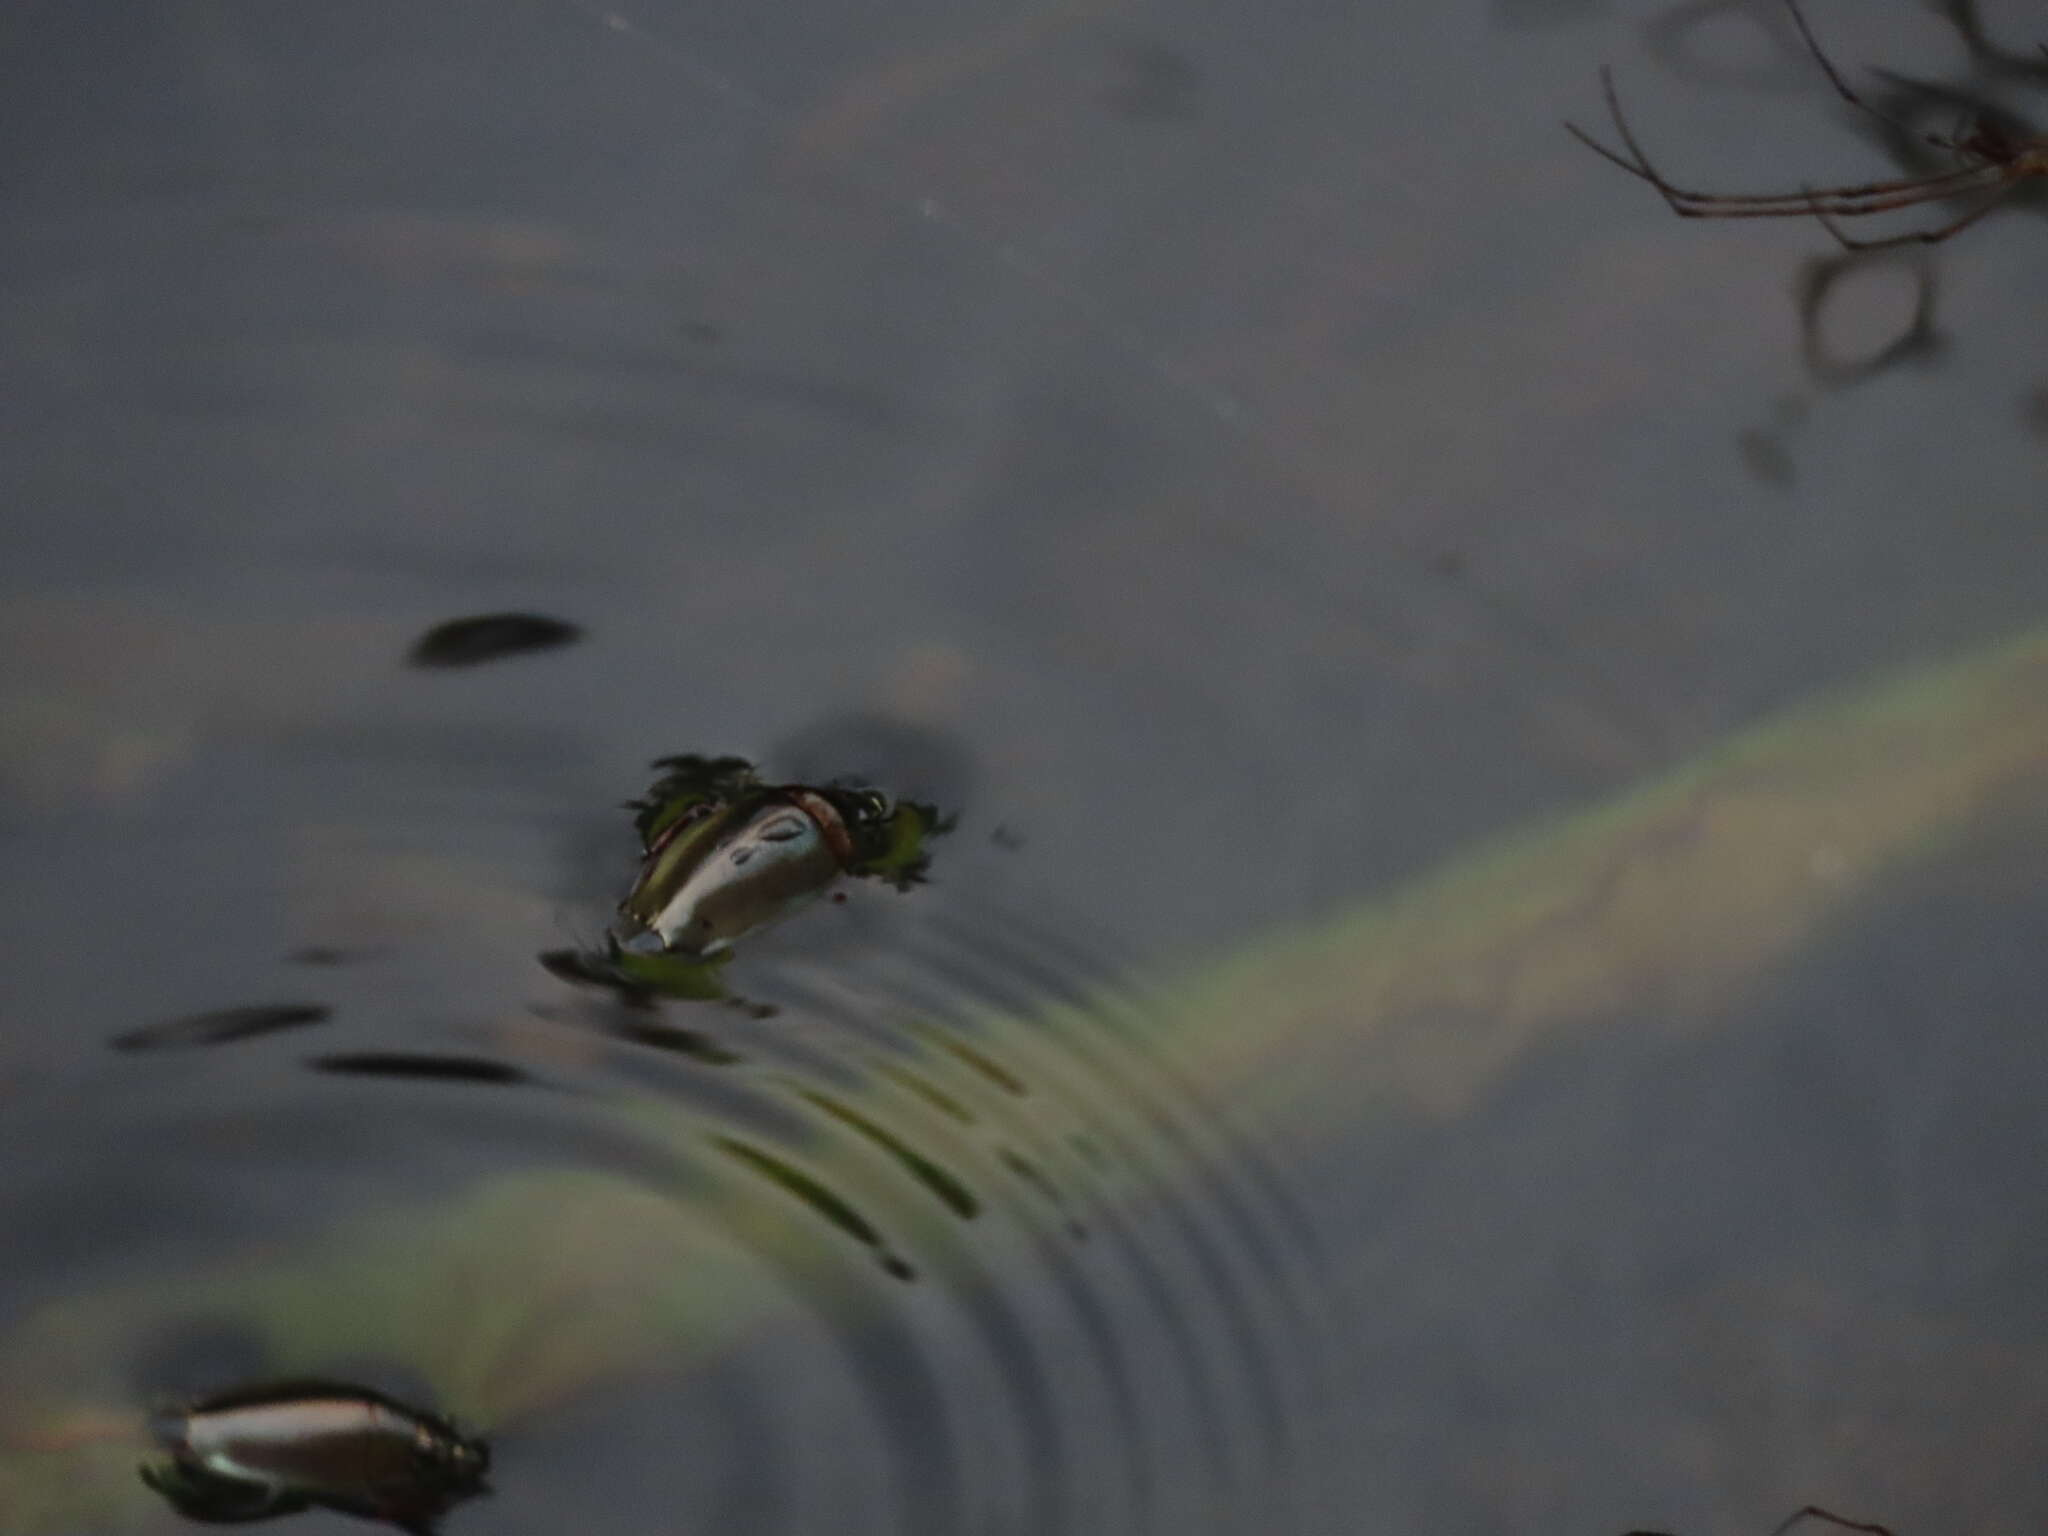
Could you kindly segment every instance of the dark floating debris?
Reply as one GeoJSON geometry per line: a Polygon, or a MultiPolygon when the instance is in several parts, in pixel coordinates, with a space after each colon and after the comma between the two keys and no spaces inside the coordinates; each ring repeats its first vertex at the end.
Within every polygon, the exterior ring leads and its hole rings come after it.
{"type": "Polygon", "coordinates": [[[928,803],[895,799],[871,786],[841,779],[822,785],[763,783],[752,764],[742,758],[687,755],[657,761],[664,773],[632,808],[643,851],[641,871],[619,908],[613,935],[613,962],[627,968],[633,959],[660,956],[700,965],[728,952],[736,939],[780,921],[827,892],[843,875],[873,880],[905,892],[928,878],[930,839],[951,830],[954,822],[928,803]]]}
{"type": "Polygon", "coordinates": [[[467,667],[513,655],[565,646],[583,636],[580,626],[542,615],[522,613],[497,613],[450,620],[427,631],[413,646],[408,657],[413,666],[425,668],[452,668],[467,667]]]}
{"type": "Polygon", "coordinates": [[[490,1058],[403,1052],[357,1052],[331,1054],[309,1058],[306,1065],[318,1072],[339,1075],[406,1078],[418,1080],[506,1085],[532,1082],[530,1075],[517,1067],[490,1058]]]}
{"type": "Polygon", "coordinates": [[[268,1033],[321,1023],[331,1017],[331,1008],[320,1004],[301,1003],[278,1005],[257,1005],[216,1010],[142,1027],[117,1035],[109,1042],[113,1049],[124,1051],[186,1048],[232,1042],[268,1033]]]}
{"type": "Polygon", "coordinates": [[[1930,133],[1856,93],[1824,51],[1795,0],[1783,1],[1806,49],[1843,102],[1878,121],[1898,143],[1916,151],[1925,145],[1947,152],[1942,168],[1922,175],[1833,186],[1809,184],[1793,190],[1749,194],[1705,192],[1678,187],[1653,166],[1621,109],[1610,70],[1602,69],[1603,93],[1620,147],[1609,146],[1573,124],[1564,125],[1581,142],[1614,165],[1652,186],[1676,215],[1689,218],[1812,217],[1846,250],[1855,252],[1940,243],[1972,226],[2001,205],[2025,182],[2048,176],[2048,136],[1965,91],[1892,78],[1918,98],[1964,108],[1968,113],[1959,132],[1930,133]],[[1849,235],[1840,222],[1926,203],[1945,202],[1974,196],[1975,204],[1947,222],[1882,238],[1864,239],[1849,235]]]}
{"type": "Polygon", "coordinates": [[[467,1437],[447,1419],[413,1409],[370,1389],[325,1381],[281,1381],[238,1388],[153,1414],[150,1428],[168,1458],[142,1463],[141,1479],[187,1518],[209,1523],[240,1523],[299,1513],[316,1506],[386,1523],[415,1536],[431,1536],[437,1520],[458,1503],[489,1491],[484,1479],[491,1459],[485,1442],[467,1437]]]}

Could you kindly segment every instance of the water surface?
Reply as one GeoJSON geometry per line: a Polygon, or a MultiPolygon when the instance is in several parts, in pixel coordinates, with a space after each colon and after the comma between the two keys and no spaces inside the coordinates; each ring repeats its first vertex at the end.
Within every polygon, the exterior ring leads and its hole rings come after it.
{"type": "MultiPolygon", "coordinates": [[[[1772,6],[1106,4],[744,8],[541,0],[303,10],[187,0],[138,15],[99,3],[16,5],[0,23],[0,503],[7,507],[0,615],[0,1202],[17,1237],[0,1277],[11,1472],[48,1428],[280,1370],[336,1372],[467,1415],[495,1438],[497,1496],[452,1514],[449,1530],[1010,1531],[1761,1531],[1809,1500],[1929,1535],[2035,1528],[2048,1516],[2041,1116],[2046,752],[2014,643],[2048,612],[2038,199],[1932,251],[1844,276],[1806,335],[1798,296],[1834,245],[1808,222],[1686,223],[1555,126],[1599,122],[1598,65],[1612,62],[1642,135],[1688,184],[1757,191],[1902,174],[1807,66],[1772,6]],[[548,974],[535,956],[595,940],[634,865],[627,800],[670,751],[747,752],[793,778],[858,773],[963,810],[928,890],[815,909],[745,948],[733,984],[774,1016],[681,1002],[638,1013],[548,974]],[[508,610],[579,625],[575,643],[459,669],[406,665],[433,625],[508,610]],[[1506,989],[1516,905],[1574,891],[1613,846],[1647,867],[1517,954],[1557,960],[1506,989]],[[1638,840],[1620,808],[1645,784],[1698,803],[1638,840]],[[1825,363],[1883,352],[1922,313],[1923,341],[1875,373],[1825,363]]],[[[1999,63],[1929,10],[1813,6],[1837,57],[1946,79],[2042,113],[2039,67],[1999,63]]],[[[171,1529],[108,1437],[97,1522],[171,1529]]],[[[2020,63],[2048,25],[2022,6],[1984,19],[2020,63]]]]}

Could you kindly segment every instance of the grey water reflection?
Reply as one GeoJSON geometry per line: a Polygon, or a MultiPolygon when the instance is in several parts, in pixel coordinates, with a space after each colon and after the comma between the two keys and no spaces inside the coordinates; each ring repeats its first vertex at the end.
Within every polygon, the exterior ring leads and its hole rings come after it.
{"type": "MultiPolygon", "coordinates": [[[[2040,1326],[2048,827],[2039,188],[1917,262],[1846,263],[1810,221],[1687,222],[1564,135],[1613,63],[1639,130],[1701,187],[1846,185],[1926,168],[1827,90],[1775,4],[1091,4],[720,7],[668,0],[113,6],[85,0],[0,11],[0,1017],[0,1532],[183,1529],[137,1474],[160,1393],[194,1404],[311,1377],[447,1416],[490,1443],[492,1497],[447,1510],[445,1531],[1008,1532],[1759,1531],[1808,1502],[1930,1535],[2041,1526],[2048,1347],[2040,1326]],[[740,749],[780,785],[852,776],[962,814],[923,887],[772,914],[717,970],[733,1002],[609,984],[592,964],[644,852],[627,809],[655,757],[740,749]],[[484,665],[410,666],[438,625],[495,616],[561,627],[455,631],[484,665]]],[[[2039,18],[1995,7],[1809,4],[1832,53],[2040,122],[2039,18]]],[[[360,1529],[330,1500],[290,1529],[360,1529]]]]}

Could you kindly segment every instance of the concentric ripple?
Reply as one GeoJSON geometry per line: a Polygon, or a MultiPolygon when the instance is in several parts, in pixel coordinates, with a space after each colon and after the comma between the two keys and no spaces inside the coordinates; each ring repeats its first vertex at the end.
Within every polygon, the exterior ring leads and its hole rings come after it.
{"type": "MultiPolygon", "coordinates": [[[[784,949],[748,969],[772,1017],[709,1004],[630,1002],[533,970],[528,1017],[399,1030],[338,1012],[317,1052],[292,1031],[222,1039],[203,1063],[248,1085],[247,1108],[223,1122],[215,1089],[160,1092],[138,1132],[165,1149],[134,1199],[180,1198],[208,1224],[152,1269],[97,1292],[60,1294],[0,1342],[0,1371],[40,1386],[1,1433],[118,1458],[141,1406],[268,1377],[319,1376],[390,1388],[490,1435],[502,1484],[536,1509],[569,1518],[577,1480],[558,1465],[569,1447],[602,1436],[606,1508],[577,1515],[593,1531],[720,1509],[731,1532],[1232,1531],[1292,1527],[1319,1496],[1326,1378],[1342,1342],[1319,1286],[1312,1225],[1256,1150],[1175,1075],[1173,1024],[1099,962],[949,890],[952,901],[893,906],[871,945],[784,949]],[[290,1209],[244,1170],[248,1145],[292,1149],[290,1209]],[[659,1426],[695,1427],[683,1456],[659,1426]],[[744,1436],[717,1404],[746,1404],[744,1436]]],[[[111,1529],[148,1511],[95,1460],[93,1520],[111,1529]]]]}
{"type": "MultiPolygon", "coordinates": [[[[774,1241],[812,1279],[806,1301],[838,1332],[841,1358],[874,1361],[860,1373],[869,1426],[887,1437],[911,1528],[1054,1530],[1242,1529],[1246,1520],[1285,1518],[1273,1490],[1306,1506],[1315,1499],[1327,1378],[1342,1344],[1320,1287],[1312,1227],[1278,1178],[1170,1069],[1171,1028],[1107,970],[1001,914],[954,907],[864,956],[789,960],[757,983],[781,1008],[772,1021],[735,1021],[720,1041],[747,1063],[729,1073],[775,1112],[748,1137],[713,1131],[703,1141],[746,1185],[724,1218],[731,1230],[758,1233],[767,1208],[792,1220],[774,1241]]],[[[780,1486],[803,1477],[798,1468],[763,1472],[780,1486]]]]}

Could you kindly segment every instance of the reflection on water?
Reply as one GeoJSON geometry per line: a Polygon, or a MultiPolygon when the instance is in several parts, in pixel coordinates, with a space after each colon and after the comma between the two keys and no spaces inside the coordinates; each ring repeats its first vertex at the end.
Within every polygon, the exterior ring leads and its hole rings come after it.
{"type": "MultiPolygon", "coordinates": [[[[1554,129],[1610,57],[1657,137],[1713,188],[1883,175],[1777,1],[1659,8],[1504,0],[1479,10],[1215,5],[718,9],[677,0],[155,9],[145,26],[86,0],[0,12],[0,410],[9,558],[0,563],[0,1212],[0,1530],[181,1530],[138,1461],[199,1515],[421,1513],[304,1461],[259,1477],[242,1435],[170,1478],[150,1408],[347,1425],[389,1451],[406,1423],[489,1440],[493,1496],[448,1510],[447,1531],[1011,1532],[1756,1531],[1810,1499],[1929,1534],[2040,1526],[2043,852],[2042,444],[2014,407],[2040,388],[2038,219],[1998,217],[1938,251],[1943,350],[1929,348],[1936,268],[1891,254],[1797,287],[1817,226],[1684,224],[1554,129]],[[636,808],[619,813],[654,753],[703,742],[757,751],[636,808]]],[[[1947,109],[2025,111],[2045,76],[2020,17],[1808,5],[1842,65],[1946,56],[1947,109]]],[[[1938,93],[1866,99],[1951,138],[1938,93]]]]}

